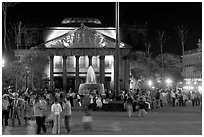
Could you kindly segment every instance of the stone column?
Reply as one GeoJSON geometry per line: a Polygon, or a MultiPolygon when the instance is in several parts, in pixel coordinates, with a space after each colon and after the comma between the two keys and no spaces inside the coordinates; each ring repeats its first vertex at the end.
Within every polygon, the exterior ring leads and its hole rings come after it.
{"type": "Polygon", "coordinates": [[[75,90],[78,91],[79,85],[80,84],[79,77],[79,57],[81,56],[75,56],[76,60],[76,64],[75,71],[76,77],[75,90]]]}
{"type": "Polygon", "coordinates": [[[105,56],[101,56],[99,57],[100,61],[100,83],[103,84],[104,84],[105,76],[105,56]]]}
{"type": "Polygon", "coordinates": [[[54,60],[54,55],[50,55],[50,61],[49,59],[50,63],[50,90],[53,90],[54,88],[54,65],[53,58],[54,60]]]}
{"type": "Polygon", "coordinates": [[[63,56],[63,90],[68,90],[66,89],[67,87],[67,73],[66,64],[67,56],[63,56]]]}
{"type": "Polygon", "coordinates": [[[124,78],[125,82],[125,89],[129,91],[130,85],[129,86],[130,74],[130,64],[129,59],[125,59],[125,74],[124,78]]]}
{"type": "Polygon", "coordinates": [[[88,56],[89,60],[89,66],[92,66],[92,56],[88,56]]]}

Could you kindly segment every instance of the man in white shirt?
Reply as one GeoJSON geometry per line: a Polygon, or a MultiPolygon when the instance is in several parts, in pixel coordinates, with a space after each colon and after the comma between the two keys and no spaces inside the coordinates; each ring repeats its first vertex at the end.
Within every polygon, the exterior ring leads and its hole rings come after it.
{"type": "Polygon", "coordinates": [[[55,134],[60,134],[60,114],[62,111],[61,105],[58,103],[58,99],[56,97],[55,102],[51,107],[51,112],[53,113],[54,119],[54,125],[52,133],[55,134]]]}
{"type": "Polygon", "coordinates": [[[65,102],[63,104],[63,108],[65,117],[64,121],[66,130],[66,133],[69,133],[71,131],[70,128],[69,124],[70,124],[71,109],[70,99],[68,96],[66,100],[65,98],[65,102]]]}

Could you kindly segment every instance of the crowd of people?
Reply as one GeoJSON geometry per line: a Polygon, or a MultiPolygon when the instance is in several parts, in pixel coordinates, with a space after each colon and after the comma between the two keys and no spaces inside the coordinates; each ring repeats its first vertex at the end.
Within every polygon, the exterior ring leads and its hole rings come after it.
{"type": "Polygon", "coordinates": [[[186,103],[192,104],[193,108],[195,106],[201,106],[202,102],[202,96],[200,92],[192,91],[184,91],[183,89],[179,88],[178,89],[174,88],[162,89],[157,88],[157,89],[150,91],[145,91],[140,89],[133,91],[123,91],[121,94],[121,99],[124,98],[124,106],[128,113],[129,118],[135,111],[139,110],[139,117],[142,116],[144,117],[147,113],[147,111],[152,109],[159,108],[166,106],[171,106],[173,107],[178,106],[182,107],[186,106],[186,103]]]}
{"type": "MultiPolygon", "coordinates": [[[[16,125],[16,119],[19,126],[24,125],[28,127],[28,134],[42,134],[41,130],[45,133],[47,132],[47,128],[51,126],[53,134],[60,134],[60,119],[64,117],[64,125],[66,129],[66,133],[69,133],[71,131],[70,126],[70,119],[72,112],[72,108],[79,107],[85,112],[85,116],[83,120],[85,124],[85,129],[91,129],[90,125],[90,121],[92,121],[90,111],[99,111],[103,110],[103,105],[109,103],[107,102],[113,101],[115,97],[114,92],[108,89],[105,90],[105,95],[101,95],[94,92],[90,94],[86,95],[80,95],[71,89],[67,92],[62,90],[57,89],[49,94],[47,90],[32,91],[28,89],[24,92],[22,94],[15,92],[13,94],[9,93],[3,95],[2,106],[3,126],[9,127],[8,125],[15,127],[16,125]],[[34,123],[36,123],[36,127],[34,127],[34,123]],[[25,121],[22,123],[22,119],[25,121]]],[[[191,102],[193,107],[201,105],[202,99],[201,93],[193,91],[185,92],[181,89],[172,88],[170,89],[157,89],[150,91],[145,91],[141,89],[126,91],[121,91],[118,97],[117,96],[117,101],[121,101],[124,105],[124,109],[127,110],[128,117],[134,116],[134,112],[139,111],[138,116],[141,117],[145,117],[148,110],[160,108],[166,106],[171,106],[173,107],[178,106],[185,107],[187,102],[191,102]]]]}
{"type": "Polygon", "coordinates": [[[24,125],[29,128],[28,129],[29,134],[41,134],[41,129],[45,134],[47,131],[47,122],[51,121],[50,124],[52,128],[52,133],[55,134],[60,134],[60,119],[63,115],[64,119],[64,124],[66,129],[66,133],[69,133],[71,131],[70,128],[71,104],[70,101],[71,96],[69,95],[65,96],[63,91],[60,93],[58,89],[54,94],[48,93],[45,89],[44,94],[40,94],[29,91],[27,91],[23,94],[21,95],[17,93],[16,92],[12,94],[8,93],[3,95],[2,106],[2,115],[3,119],[2,121],[3,126],[7,127],[10,126],[14,127],[17,126],[16,124],[16,120],[18,121],[18,126],[22,126],[24,125]],[[35,124],[32,123],[32,121],[35,121],[35,124]],[[32,127],[35,126],[36,124],[36,127],[32,127]]]}

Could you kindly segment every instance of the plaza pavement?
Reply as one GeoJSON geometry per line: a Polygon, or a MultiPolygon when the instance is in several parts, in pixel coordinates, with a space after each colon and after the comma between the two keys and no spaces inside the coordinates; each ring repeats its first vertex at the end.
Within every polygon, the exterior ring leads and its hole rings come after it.
{"type": "MultiPolygon", "coordinates": [[[[82,121],[82,117],[84,113],[81,111],[73,111],[71,119],[71,131],[70,135],[202,135],[202,114],[201,107],[194,107],[190,106],[182,107],[177,106],[175,107],[166,107],[159,109],[154,109],[149,111],[147,117],[138,117],[138,112],[135,113],[135,116],[128,118],[126,112],[101,112],[103,111],[92,112],[93,120],[93,131],[84,131],[82,121]]],[[[23,127],[16,127],[11,129],[10,134],[15,135],[26,135],[26,127],[22,126],[23,127]]],[[[66,135],[65,131],[64,124],[62,124],[61,133],[62,135],[66,135]]],[[[51,135],[51,128],[49,127],[46,129],[48,130],[46,134],[43,133],[42,135],[51,135]]]]}

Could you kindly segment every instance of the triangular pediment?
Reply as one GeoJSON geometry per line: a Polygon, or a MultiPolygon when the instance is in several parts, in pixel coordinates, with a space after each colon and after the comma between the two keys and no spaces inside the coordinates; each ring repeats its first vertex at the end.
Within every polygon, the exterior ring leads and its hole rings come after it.
{"type": "MultiPolygon", "coordinates": [[[[48,41],[43,44],[46,48],[115,48],[115,39],[108,36],[98,31],[85,26],[82,26],[74,30],[69,31],[66,33],[62,35],[48,41]]],[[[124,48],[125,46],[125,44],[121,42],[120,44],[120,48],[124,48]]]]}

